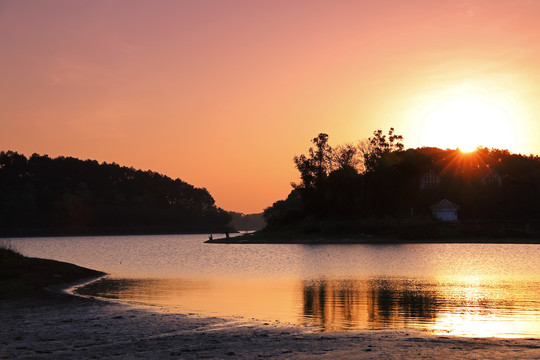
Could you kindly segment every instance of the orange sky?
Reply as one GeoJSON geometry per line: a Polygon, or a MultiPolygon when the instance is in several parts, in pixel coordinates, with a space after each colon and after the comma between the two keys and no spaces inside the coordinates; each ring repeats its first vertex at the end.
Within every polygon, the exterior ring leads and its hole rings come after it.
{"type": "Polygon", "coordinates": [[[486,97],[502,106],[512,124],[510,151],[540,154],[538,115],[540,111],[540,3],[536,1],[480,0],[476,1],[390,0],[368,1],[248,1],[152,1],[128,0],[104,1],[0,0],[0,150],[14,150],[29,155],[33,153],[87,158],[152,170],[207,188],[222,208],[247,213],[259,211],[287,195],[298,176],[291,159],[309,148],[309,140],[321,132],[329,133],[331,145],[369,137],[374,129],[393,127],[405,137],[406,148],[437,144],[434,136],[423,134],[425,110],[461,91],[486,97]]]}

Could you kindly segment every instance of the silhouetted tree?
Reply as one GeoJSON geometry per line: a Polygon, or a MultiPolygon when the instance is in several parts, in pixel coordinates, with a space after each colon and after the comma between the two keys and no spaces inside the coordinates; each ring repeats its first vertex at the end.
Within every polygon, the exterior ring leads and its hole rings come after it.
{"type": "Polygon", "coordinates": [[[389,128],[388,137],[383,134],[382,130],[378,130],[374,131],[373,136],[368,139],[367,146],[364,153],[364,165],[367,172],[374,171],[379,165],[382,158],[386,154],[403,150],[404,146],[402,142],[403,136],[394,134],[394,128],[389,128]]]}
{"type": "Polygon", "coordinates": [[[313,188],[320,184],[332,169],[332,149],[328,142],[328,135],[324,133],[320,133],[316,138],[312,139],[312,142],[316,148],[310,147],[307,156],[303,154],[299,156],[294,156],[294,162],[300,173],[302,183],[298,185],[293,183],[293,187],[313,188]]]}
{"type": "Polygon", "coordinates": [[[333,155],[333,161],[335,165],[334,167],[338,169],[346,169],[348,168],[353,169],[357,172],[363,172],[364,168],[364,164],[362,155],[361,151],[359,147],[349,143],[345,144],[339,145],[334,148],[333,155]]]}
{"type": "Polygon", "coordinates": [[[303,217],[302,206],[302,202],[298,190],[292,190],[291,192],[285,200],[279,200],[269,207],[264,210],[263,215],[268,227],[281,226],[297,221],[303,217]]]}

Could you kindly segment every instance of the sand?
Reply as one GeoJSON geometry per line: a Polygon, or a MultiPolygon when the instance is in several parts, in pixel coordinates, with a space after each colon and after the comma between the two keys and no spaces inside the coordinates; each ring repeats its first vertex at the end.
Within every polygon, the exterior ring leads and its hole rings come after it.
{"type": "Polygon", "coordinates": [[[431,335],[427,333],[397,330],[371,331],[315,332],[311,329],[282,324],[261,322],[245,319],[227,319],[187,314],[170,313],[160,308],[143,308],[115,302],[83,298],[64,294],[53,293],[40,297],[29,297],[0,300],[0,358],[9,359],[222,359],[408,359],[540,359],[540,339],[511,339],[481,338],[477,339],[431,335]]]}

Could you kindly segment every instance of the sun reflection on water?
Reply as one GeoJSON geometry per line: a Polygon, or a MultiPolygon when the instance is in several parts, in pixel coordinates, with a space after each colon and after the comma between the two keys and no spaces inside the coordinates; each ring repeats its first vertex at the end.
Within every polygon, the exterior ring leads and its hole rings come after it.
{"type": "Polygon", "coordinates": [[[441,296],[448,300],[447,308],[440,312],[433,326],[437,334],[442,334],[481,337],[501,337],[508,338],[523,337],[529,334],[540,334],[540,315],[537,300],[540,294],[537,283],[528,283],[528,286],[517,286],[512,282],[505,281],[483,280],[478,276],[470,275],[456,279],[442,288],[441,296]]]}
{"type": "Polygon", "coordinates": [[[104,271],[112,275],[78,291],[88,295],[124,301],[137,305],[150,306],[159,310],[243,319],[277,320],[302,326],[311,326],[320,331],[393,328],[424,330],[434,333],[470,336],[525,337],[540,338],[540,249],[539,245],[495,244],[405,244],[397,246],[357,245],[346,246],[258,245],[230,245],[222,246],[203,244],[209,236],[201,235],[47,238],[15,239],[11,241],[15,249],[28,256],[54,259],[104,271]]]}
{"type": "Polygon", "coordinates": [[[402,328],[424,330],[437,334],[483,337],[515,337],[540,336],[540,306],[536,299],[540,299],[539,284],[532,283],[527,286],[489,281],[482,281],[480,277],[467,276],[451,281],[423,281],[400,278],[348,279],[321,278],[308,280],[285,279],[265,281],[249,279],[229,279],[194,281],[183,279],[145,279],[131,280],[107,278],[79,290],[82,294],[123,300],[128,302],[165,308],[169,311],[192,312],[218,316],[237,316],[249,319],[273,320],[305,326],[314,327],[320,331],[402,328]]]}

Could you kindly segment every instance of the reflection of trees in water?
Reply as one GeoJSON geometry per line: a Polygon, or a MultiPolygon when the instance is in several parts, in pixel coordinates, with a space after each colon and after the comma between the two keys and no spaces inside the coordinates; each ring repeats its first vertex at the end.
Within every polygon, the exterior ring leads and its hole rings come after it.
{"type": "Polygon", "coordinates": [[[440,295],[429,284],[402,280],[384,280],[371,280],[367,282],[369,294],[369,322],[379,326],[397,326],[411,322],[428,322],[435,319],[441,306],[440,295]]]}
{"type": "Polygon", "coordinates": [[[359,298],[356,294],[360,289],[354,288],[357,284],[353,281],[349,280],[322,280],[318,281],[303,281],[303,292],[304,304],[303,302],[305,325],[312,325],[314,324],[319,325],[326,330],[354,328],[354,324],[358,319],[359,313],[355,301],[359,298]]]}
{"type": "Polygon", "coordinates": [[[368,281],[352,280],[336,280],[325,279],[316,281],[303,281],[303,324],[319,326],[324,330],[331,330],[361,328],[375,328],[395,326],[400,327],[410,322],[429,322],[434,320],[441,305],[440,297],[433,287],[426,284],[401,280],[372,280],[368,281]]]}

